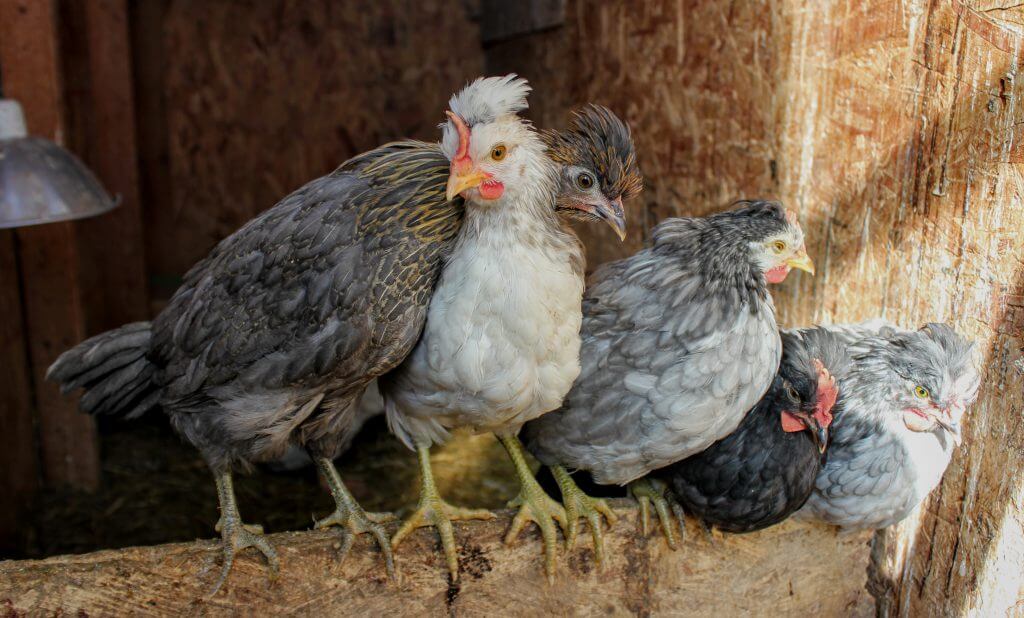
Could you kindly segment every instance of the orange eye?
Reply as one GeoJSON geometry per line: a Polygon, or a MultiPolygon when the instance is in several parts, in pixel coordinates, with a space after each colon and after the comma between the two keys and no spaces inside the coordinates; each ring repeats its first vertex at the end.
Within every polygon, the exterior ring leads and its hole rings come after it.
{"type": "Polygon", "coordinates": [[[500,161],[504,159],[507,155],[507,148],[504,144],[499,144],[494,147],[491,152],[491,158],[495,161],[500,161]]]}

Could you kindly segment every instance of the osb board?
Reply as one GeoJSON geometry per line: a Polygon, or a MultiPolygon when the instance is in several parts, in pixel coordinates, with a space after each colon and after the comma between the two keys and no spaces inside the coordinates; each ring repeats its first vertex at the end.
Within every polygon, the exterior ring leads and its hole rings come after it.
{"type": "Polygon", "coordinates": [[[948,321],[978,341],[984,369],[982,393],[968,423],[967,436],[942,485],[926,504],[922,522],[910,522],[880,546],[876,589],[883,597],[882,611],[901,615],[1024,612],[1020,541],[1024,536],[1024,426],[1021,422],[1024,318],[1024,176],[1022,166],[1024,10],[1018,2],[907,1],[824,2],[777,0],[738,3],[724,0],[571,1],[566,29],[497,44],[487,57],[491,71],[518,70],[536,85],[533,113],[542,125],[564,122],[567,108],[593,99],[625,114],[637,139],[648,191],[629,208],[630,236],[621,246],[603,232],[584,231],[592,264],[636,251],[651,224],[667,216],[705,214],[741,197],[776,197],[799,211],[819,273],[814,279],[798,274],[774,292],[783,324],[849,321],[882,316],[911,327],[926,321],[948,321]]]}
{"type": "Polygon", "coordinates": [[[549,585],[541,571],[539,534],[526,534],[511,548],[501,542],[510,520],[510,511],[489,522],[470,522],[456,526],[462,571],[457,585],[449,585],[433,532],[419,531],[396,551],[400,582],[387,582],[375,546],[365,539],[357,540],[345,561],[338,559],[339,536],[329,531],[279,534],[269,537],[281,555],[281,576],[269,583],[261,560],[247,551],[239,558],[223,592],[211,599],[204,599],[219,571],[220,553],[211,541],[101,552],[36,561],[0,562],[0,609],[13,613],[91,615],[440,615],[638,615],[729,616],[770,611],[773,616],[868,616],[874,607],[864,587],[869,548],[868,535],[837,535],[833,529],[795,521],[752,535],[720,537],[711,542],[692,526],[681,551],[670,551],[659,536],[645,539],[638,534],[636,510],[619,501],[616,511],[622,516],[606,539],[608,561],[603,570],[596,570],[586,541],[564,561],[554,583],[549,585]]]}
{"type": "Polygon", "coordinates": [[[327,0],[257,2],[182,0],[135,8],[134,38],[139,57],[140,115],[146,199],[146,230],[150,273],[159,279],[180,276],[224,237],[307,181],[326,173],[351,156],[385,142],[404,137],[435,139],[447,99],[454,90],[483,70],[478,25],[469,18],[474,3],[454,1],[402,2],[398,0],[340,3],[327,0]]]}

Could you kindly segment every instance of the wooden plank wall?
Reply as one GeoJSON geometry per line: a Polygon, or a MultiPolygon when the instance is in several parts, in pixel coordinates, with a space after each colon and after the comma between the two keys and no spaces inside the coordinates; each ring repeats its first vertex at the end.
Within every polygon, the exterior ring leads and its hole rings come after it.
{"type": "Polygon", "coordinates": [[[60,352],[93,333],[146,316],[146,296],[135,166],[132,88],[124,0],[69,0],[62,2],[16,0],[0,3],[0,61],[5,95],[19,100],[25,109],[29,132],[59,142],[83,159],[122,202],[120,209],[91,220],[43,225],[2,232],[0,243],[4,264],[0,285],[5,296],[2,306],[3,358],[10,363],[0,390],[4,390],[3,431],[3,492],[20,508],[6,509],[0,532],[4,551],[18,545],[20,518],[40,481],[53,486],[95,487],[99,480],[98,449],[93,420],[77,412],[75,400],[61,397],[56,387],[42,380],[46,368],[60,352]]]}
{"type": "Polygon", "coordinates": [[[630,207],[631,235],[621,246],[606,233],[584,230],[591,264],[630,253],[640,246],[650,225],[668,216],[708,213],[736,198],[758,196],[781,199],[800,212],[811,253],[820,267],[818,277],[793,276],[775,293],[783,324],[861,320],[880,315],[909,326],[935,320],[948,321],[980,343],[985,385],[968,421],[967,435],[943,483],[926,504],[920,517],[878,537],[872,578],[883,615],[1001,614],[1021,611],[1024,581],[1020,571],[1024,518],[1024,427],[1021,422],[1024,327],[1024,192],[1023,13],[1018,3],[991,0],[938,2],[870,0],[863,2],[665,0],[584,2],[570,1],[566,29],[503,42],[488,49],[489,71],[517,70],[534,82],[533,115],[544,126],[564,122],[568,108],[591,99],[625,114],[634,129],[647,182],[646,196],[630,207]]]}
{"type": "Polygon", "coordinates": [[[176,279],[210,250],[215,243],[310,179],[327,173],[349,157],[390,140],[406,137],[434,139],[449,94],[482,71],[483,61],[473,1],[401,2],[397,0],[361,3],[361,9],[328,0],[259,2],[182,0],[140,3],[132,7],[141,125],[147,247],[151,274],[163,286],[155,292],[167,296],[176,286],[176,279]]]}

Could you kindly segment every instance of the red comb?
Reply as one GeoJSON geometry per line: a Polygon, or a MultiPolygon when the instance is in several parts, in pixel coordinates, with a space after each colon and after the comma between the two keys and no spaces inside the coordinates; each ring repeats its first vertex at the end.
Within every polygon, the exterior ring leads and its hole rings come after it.
{"type": "Polygon", "coordinates": [[[453,160],[458,160],[466,158],[468,154],[470,135],[470,130],[463,119],[456,114],[450,111],[446,111],[448,118],[455,126],[457,130],[459,138],[459,145],[453,160]]]}
{"type": "Polygon", "coordinates": [[[838,395],[838,390],[833,377],[819,360],[815,359],[813,365],[818,373],[817,396],[816,408],[814,416],[823,427],[829,426],[833,419],[832,409],[836,402],[838,395]]]}

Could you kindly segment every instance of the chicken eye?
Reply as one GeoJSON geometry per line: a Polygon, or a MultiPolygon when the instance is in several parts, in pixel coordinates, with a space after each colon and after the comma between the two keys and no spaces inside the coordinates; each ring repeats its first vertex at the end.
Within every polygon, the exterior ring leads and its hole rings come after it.
{"type": "Polygon", "coordinates": [[[794,401],[799,401],[799,394],[793,386],[789,384],[788,389],[788,396],[794,401]]]}
{"type": "Polygon", "coordinates": [[[504,144],[500,144],[493,147],[490,156],[495,161],[501,161],[506,157],[507,153],[507,148],[504,144]]]}
{"type": "Polygon", "coordinates": [[[923,399],[927,399],[930,394],[927,388],[919,385],[915,387],[914,392],[917,397],[923,399]]]}
{"type": "Polygon", "coordinates": [[[579,188],[583,190],[587,190],[591,189],[595,185],[595,181],[594,177],[588,172],[581,172],[576,178],[576,183],[579,188]]]}
{"type": "Polygon", "coordinates": [[[786,242],[781,240],[777,240],[772,243],[772,249],[775,254],[780,254],[786,250],[787,246],[786,242]]]}

